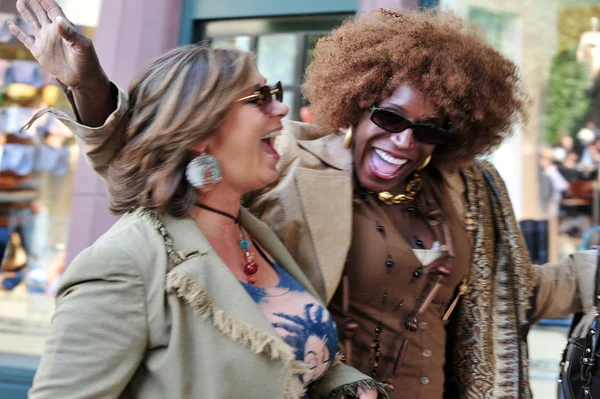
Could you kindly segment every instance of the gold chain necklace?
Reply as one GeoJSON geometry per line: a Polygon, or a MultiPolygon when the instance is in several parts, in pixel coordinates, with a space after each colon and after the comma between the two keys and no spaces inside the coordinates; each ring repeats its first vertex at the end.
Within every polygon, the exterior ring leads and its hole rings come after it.
{"type": "Polygon", "coordinates": [[[410,181],[406,185],[406,192],[401,194],[394,195],[389,192],[385,191],[378,194],[378,199],[385,204],[390,205],[395,205],[400,204],[414,200],[422,179],[418,173],[414,173],[414,174],[410,181]]]}

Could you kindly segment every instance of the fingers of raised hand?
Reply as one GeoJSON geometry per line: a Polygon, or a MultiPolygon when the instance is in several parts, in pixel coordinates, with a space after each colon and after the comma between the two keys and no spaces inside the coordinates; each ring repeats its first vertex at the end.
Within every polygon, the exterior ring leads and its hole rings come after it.
{"type": "Polygon", "coordinates": [[[61,7],[53,0],[40,0],[40,2],[42,6],[45,10],[48,16],[51,21],[55,21],[57,17],[61,17],[66,19],[66,17],[61,7]]]}
{"type": "Polygon", "coordinates": [[[43,26],[51,23],[51,20],[48,15],[46,10],[41,4],[39,0],[25,0],[28,2],[31,9],[35,14],[39,23],[43,26]]]}
{"type": "Polygon", "coordinates": [[[35,32],[42,28],[37,18],[25,0],[17,0],[16,7],[21,17],[27,24],[31,28],[31,32],[35,32]]]}
{"type": "Polygon", "coordinates": [[[33,45],[35,41],[33,36],[30,35],[15,24],[9,22],[8,25],[9,25],[9,29],[12,35],[14,36],[29,49],[33,45]]]}
{"type": "Polygon", "coordinates": [[[9,23],[9,29],[12,34],[22,43],[24,44],[27,49],[31,49],[35,42],[33,37],[26,32],[24,31],[16,25],[11,23],[10,25],[9,23]]]}
{"type": "Polygon", "coordinates": [[[56,19],[56,21],[59,27],[58,31],[61,36],[67,41],[75,45],[82,46],[82,40],[86,38],[80,35],[78,31],[66,18],[58,16],[56,19]]]}

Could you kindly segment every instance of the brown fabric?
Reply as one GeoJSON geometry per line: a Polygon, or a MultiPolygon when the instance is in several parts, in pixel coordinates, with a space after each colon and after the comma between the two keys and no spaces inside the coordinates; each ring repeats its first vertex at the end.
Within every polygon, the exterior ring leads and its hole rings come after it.
{"type": "MultiPolygon", "coordinates": [[[[423,276],[411,283],[413,272],[421,265],[412,249],[401,236],[383,210],[381,204],[371,196],[368,201],[356,201],[354,209],[352,244],[345,273],[348,277],[350,302],[348,316],[359,324],[352,339],[352,366],[370,376],[370,347],[375,335],[375,329],[381,319],[382,329],[379,339],[381,347],[380,365],[375,379],[387,382],[392,373],[395,359],[403,338],[406,320],[417,308],[428,281],[427,277],[423,276]],[[388,273],[386,263],[388,253],[396,263],[388,273]],[[386,237],[385,241],[376,230],[377,222],[383,226],[386,237]],[[388,291],[386,304],[382,305],[384,289],[388,291]],[[393,311],[401,300],[402,306],[393,311]]],[[[447,262],[453,273],[443,281],[443,285],[434,302],[418,320],[419,330],[409,333],[409,347],[404,366],[400,371],[400,375],[392,380],[397,390],[391,394],[391,398],[442,398],[444,385],[445,339],[445,323],[442,318],[449,304],[454,298],[457,286],[469,271],[470,244],[462,226],[451,226],[457,257],[447,262]]],[[[344,315],[342,311],[342,289],[340,286],[329,307],[341,329],[344,324],[344,315]]]]}

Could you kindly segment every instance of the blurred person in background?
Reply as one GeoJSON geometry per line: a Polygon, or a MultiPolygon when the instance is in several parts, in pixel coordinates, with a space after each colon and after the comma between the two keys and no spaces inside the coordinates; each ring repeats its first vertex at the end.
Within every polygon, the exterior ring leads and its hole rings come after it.
{"type": "MultiPolygon", "coordinates": [[[[595,253],[577,253],[556,264],[532,266],[502,179],[490,164],[476,159],[497,147],[526,115],[525,100],[517,67],[488,46],[474,29],[449,12],[419,13],[381,9],[366,15],[355,16],[318,42],[303,91],[310,103],[315,125],[284,121],[284,134],[274,143],[281,155],[281,179],[245,197],[250,209],[271,225],[306,274],[340,325],[347,363],[387,385],[393,398],[468,398],[491,397],[530,398],[526,337],[529,325],[541,318],[559,318],[582,309],[593,309],[595,253]]],[[[55,52],[52,45],[42,46],[35,56],[42,64],[55,65],[54,72],[66,71],[61,79],[84,78],[99,94],[93,98],[75,84],[72,90],[80,123],[62,118],[84,142],[83,149],[96,170],[103,175],[121,160],[120,144],[127,137],[124,94],[113,87],[102,71],[92,49],[81,36],[72,31],[67,40],[77,51],[55,52]]],[[[333,389],[331,397],[352,396],[357,392],[333,389]]],[[[579,333],[588,316],[574,332],[579,333]]]]}
{"type": "Polygon", "coordinates": [[[568,153],[574,150],[574,141],[572,137],[567,135],[563,133],[559,141],[559,145],[554,148],[554,160],[562,164],[566,159],[568,153]]]}
{"type": "Polygon", "coordinates": [[[598,134],[595,123],[591,121],[587,121],[585,126],[580,129],[576,136],[579,142],[579,144],[583,149],[582,160],[586,155],[586,151],[587,147],[591,144],[598,138],[598,134]]]}
{"type": "Polygon", "coordinates": [[[588,143],[584,149],[582,156],[579,163],[579,168],[584,171],[591,172],[589,171],[594,171],[598,168],[598,164],[600,160],[599,147],[600,139],[595,139],[588,143]]]}
{"type": "Polygon", "coordinates": [[[550,217],[557,218],[559,215],[560,202],[564,194],[569,188],[569,183],[560,172],[557,166],[558,162],[555,158],[555,152],[553,148],[549,146],[542,148],[539,155],[540,168],[542,169],[543,182],[542,186],[545,187],[543,198],[544,198],[543,207],[550,217]]]}
{"type": "Polygon", "coordinates": [[[303,105],[300,110],[300,118],[302,122],[307,123],[311,123],[313,122],[313,118],[311,114],[309,106],[310,104],[304,98],[303,103],[303,105]]]}
{"type": "Polygon", "coordinates": [[[565,159],[558,165],[558,169],[562,176],[569,182],[574,181],[580,178],[580,174],[578,170],[577,171],[579,156],[575,151],[570,151],[572,152],[567,153],[565,159]]]}

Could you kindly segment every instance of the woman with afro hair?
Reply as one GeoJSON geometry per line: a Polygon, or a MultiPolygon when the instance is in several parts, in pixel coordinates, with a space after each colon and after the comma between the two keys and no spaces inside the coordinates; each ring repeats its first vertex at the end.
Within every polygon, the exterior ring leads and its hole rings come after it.
{"type": "MultiPolygon", "coordinates": [[[[517,66],[487,45],[473,28],[451,13],[379,10],[349,19],[318,42],[303,88],[315,124],[286,122],[275,146],[281,155],[279,180],[265,189],[248,196],[246,205],[276,232],[327,304],[340,330],[345,362],[387,387],[391,398],[530,398],[526,336],[529,325],[542,318],[559,318],[584,309],[593,316],[594,255],[590,252],[574,254],[556,264],[532,266],[504,184],[493,166],[479,158],[491,152],[509,135],[515,125],[526,121],[527,102],[517,66]]],[[[83,141],[85,154],[98,172],[104,174],[119,147],[124,107],[96,60],[80,74],[93,84],[95,97],[76,86],[71,92],[80,122],[61,118],[83,141]]],[[[321,390],[335,397],[364,394],[359,384],[321,390]]],[[[89,47],[84,47],[76,56],[95,60],[89,47]]],[[[62,55],[50,54],[55,63],[68,65],[62,55]]],[[[72,43],[77,44],[81,37],[73,33],[72,43]]]]}

